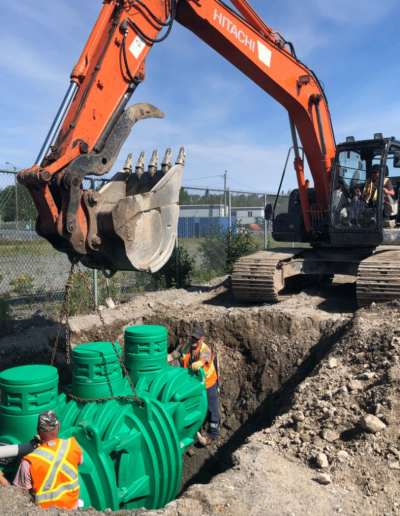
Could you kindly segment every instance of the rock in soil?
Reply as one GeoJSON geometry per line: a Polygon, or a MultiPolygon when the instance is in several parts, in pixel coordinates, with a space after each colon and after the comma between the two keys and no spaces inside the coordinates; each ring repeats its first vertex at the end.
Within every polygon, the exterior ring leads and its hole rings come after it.
{"type": "Polygon", "coordinates": [[[324,468],[328,468],[329,466],[329,464],[327,456],[323,453],[318,453],[315,458],[315,460],[317,467],[322,469],[324,468]]]}
{"type": "Polygon", "coordinates": [[[323,473],[319,473],[316,477],[317,482],[323,485],[328,485],[332,483],[331,477],[327,474],[323,473]]]}
{"type": "Polygon", "coordinates": [[[364,429],[374,434],[380,432],[386,428],[386,424],[384,423],[378,418],[370,414],[361,417],[360,423],[363,429],[364,429]]]}

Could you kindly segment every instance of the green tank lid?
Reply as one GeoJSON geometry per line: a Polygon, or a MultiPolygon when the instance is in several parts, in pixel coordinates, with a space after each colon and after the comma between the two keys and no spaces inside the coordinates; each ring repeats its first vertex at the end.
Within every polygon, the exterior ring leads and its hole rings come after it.
{"type": "Polygon", "coordinates": [[[165,327],[156,325],[136,325],[138,326],[133,326],[125,329],[125,338],[132,338],[139,337],[137,338],[160,337],[167,337],[167,330],[165,327]]]}
{"type": "Polygon", "coordinates": [[[59,404],[58,395],[58,373],[56,368],[46,365],[26,365],[9,369],[0,373],[0,388],[1,392],[0,409],[0,433],[4,436],[8,436],[9,441],[15,443],[28,442],[36,432],[38,414],[47,410],[53,410],[58,413],[59,404]]]}
{"type": "MultiPolygon", "coordinates": [[[[72,393],[76,396],[83,399],[95,399],[107,397],[119,396],[123,390],[124,384],[121,365],[113,346],[110,342],[97,342],[93,343],[88,343],[77,346],[73,349],[73,364],[72,393]]],[[[114,345],[118,352],[120,357],[122,358],[121,346],[116,342],[114,345]]]]}
{"type": "MultiPolygon", "coordinates": [[[[112,356],[116,356],[114,348],[110,342],[95,342],[93,343],[88,343],[77,346],[74,348],[73,353],[74,357],[85,358],[96,358],[94,357],[104,356],[108,357],[112,356]]],[[[120,355],[121,353],[121,346],[117,343],[114,344],[120,355]]]]}
{"type": "Polygon", "coordinates": [[[167,358],[168,352],[168,335],[167,330],[164,326],[150,325],[137,325],[125,329],[125,365],[134,384],[138,382],[140,378],[145,377],[147,382],[151,382],[154,378],[167,368],[168,364],[167,358]]]}
{"type": "Polygon", "coordinates": [[[28,385],[44,383],[56,379],[56,377],[58,382],[58,373],[56,368],[46,365],[25,365],[6,370],[0,373],[0,385],[28,385]]]}

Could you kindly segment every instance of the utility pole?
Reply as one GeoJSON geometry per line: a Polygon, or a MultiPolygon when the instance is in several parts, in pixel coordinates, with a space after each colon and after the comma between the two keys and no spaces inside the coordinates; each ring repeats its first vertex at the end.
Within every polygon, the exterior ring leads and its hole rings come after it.
{"type": "Polygon", "coordinates": [[[224,176],[224,215],[226,218],[227,214],[227,177],[227,171],[225,171],[224,176]]]}

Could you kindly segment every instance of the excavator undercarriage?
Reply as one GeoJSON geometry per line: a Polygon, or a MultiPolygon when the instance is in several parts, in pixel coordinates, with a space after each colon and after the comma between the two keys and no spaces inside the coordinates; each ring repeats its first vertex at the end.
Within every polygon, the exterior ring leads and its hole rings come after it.
{"type": "Polygon", "coordinates": [[[232,286],[235,297],[239,302],[264,303],[277,303],[284,300],[289,296],[287,288],[293,281],[306,280],[307,284],[315,284],[329,282],[335,274],[356,276],[357,303],[361,307],[369,306],[372,302],[379,303],[400,299],[400,248],[384,246],[375,252],[371,249],[359,249],[355,250],[333,249],[278,248],[259,252],[253,255],[242,258],[236,263],[232,277],[232,286]]]}

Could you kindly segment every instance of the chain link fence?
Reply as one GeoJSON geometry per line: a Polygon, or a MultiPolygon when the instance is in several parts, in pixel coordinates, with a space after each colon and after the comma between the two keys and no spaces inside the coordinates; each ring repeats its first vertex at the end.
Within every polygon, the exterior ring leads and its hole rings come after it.
{"type": "MultiPolygon", "coordinates": [[[[37,211],[27,189],[17,182],[17,171],[4,171],[0,172],[0,337],[17,326],[22,326],[33,317],[54,319],[57,315],[64,297],[66,281],[70,267],[70,263],[66,255],[57,251],[44,239],[38,236],[35,230],[37,211]]],[[[157,280],[151,274],[139,272],[120,272],[108,281],[101,274],[82,267],[89,284],[96,294],[99,304],[105,304],[106,298],[112,298],[115,303],[127,302],[134,295],[142,292],[158,290],[157,280]]],[[[92,303],[81,279],[75,274],[73,288],[71,292],[71,313],[90,312],[92,303]]],[[[106,180],[85,179],[83,185],[85,189],[92,188],[98,191],[106,180]]]]}
{"type": "MultiPolygon", "coordinates": [[[[107,281],[100,272],[82,268],[100,306],[110,297],[116,305],[128,301],[140,293],[204,282],[229,273],[238,254],[250,254],[258,250],[276,245],[271,238],[271,230],[264,218],[265,204],[275,202],[276,195],[189,187],[182,187],[180,194],[180,214],[176,247],[167,265],[156,274],[121,271],[107,281]]],[[[44,239],[38,236],[35,230],[37,211],[27,189],[17,183],[16,171],[0,170],[0,336],[13,329],[31,324],[34,318],[55,319],[62,304],[70,264],[66,255],[57,251],[44,239]]],[[[71,314],[92,312],[91,300],[79,275],[74,275],[70,310],[71,314]]],[[[103,179],[84,179],[84,189],[98,190],[108,181],[103,179]]],[[[275,214],[288,209],[288,194],[279,197],[275,214]]]]}
{"type": "MultiPolygon", "coordinates": [[[[234,191],[208,188],[182,187],[180,195],[180,215],[178,229],[178,235],[182,243],[187,249],[190,256],[194,261],[194,271],[190,278],[192,282],[207,281],[219,276],[231,273],[234,263],[238,257],[277,245],[271,238],[271,224],[265,220],[265,208],[268,203],[275,204],[276,194],[234,191]]],[[[277,214],[288,210],[289,193],[279,195],[275,212],[277,214]]]]}

